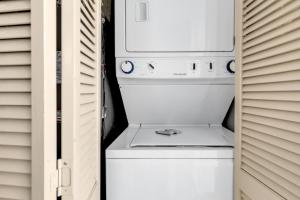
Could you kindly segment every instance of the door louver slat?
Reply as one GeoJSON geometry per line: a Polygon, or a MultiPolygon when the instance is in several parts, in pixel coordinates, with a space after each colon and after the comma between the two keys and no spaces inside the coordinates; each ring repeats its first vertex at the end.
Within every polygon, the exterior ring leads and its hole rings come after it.
{"type": "Polygon", "coordinates": [[[31,63],[30,52],[12,52],[10,53],[0,53],[0,58],[2,67],[4,65],[30,65],[31,63]]]}
{"type": "Polygon", "coordinates": [[[237,141],[239,153],[237,159],[239,182],[237,197],[241,199],[251,199],[255,200],[266,199],[286,199],[293,200],[300,199],[300,0],[290,0],[284,1],[274,0],[258,1],[250,1],[238,2],[239,15],[237,37],[240,37],[237,46],[238,79],[239,89],[238,93],[239,111],[239,119],[237,123],[238,136],[237,141]],[[256,190],[260,191],[258,195],[256,190]]]}
{"type": "Polygon", "coordinates": [[[246,8],[247,7],[255,1],[256,0],[244,0],[243,3],[243,8],[246,8]]]}
{"type": "MultiPolygon", "coordinates": [[[[300,70],[300,60],[295,60],[290,62],[275,64],[270,66],[265,67],[257,68],[250,70],[245,70],[243,76],[243,78],[259,76],[265,75],[276,74],[280,74],[281,72],[285,73],[288,72],[292,72],[298,70],[300,70]]],[[[261,78],[260,76],[259,78],[261,78]]]]}
{"type": "MultiPolygon", "coordinates": [[[[250,162],[254,162],[258,165],[262,166],[267,169],[271,172],[276,176],[283,178],[284,182],[289,186],[296,187],[294,188],[295,190],[298,186],[299,188],[300,179],[299,181],[300,177],[296,174],[292,173],[287,170],[283,170],[284,167],[285,169],[285,165],[282,166],[265,159],[259,155],[253,153],[248,151],[245,149],[243,155],[245,159],[246,160],[250,160],[250,162]]],[[[246,163],[248,161],[244,162],[246,163]]]]}
{"type": "Polygon", "coordinates": [[[31,151],[30,147],[18,146],[0,146],[0,154],[2,158],[7,159],[24,160],[31,160],[31,151]]]}
{"type": "Polygon", "coordinates": [[[252,122],[260,124],[264,124],[275,128],[281,129],[298,133],[300,133],[300,125],[297,123],[283,120],[279,120],[277,119],[264,117],[255,115],[247,114],[243,114],[243,120],[252,122]]]}
{"type": "Polygon", "coordinates": [[[0,39],[7,39],[24,38],[30,38],[30,26],[24,25],[26,26],[4,26],[0,27],[0,39]]]}
{"type": "MultiPolygon", "coordinates": [[[[0,171],[2,172],[22,174],[31,174],[31,163],[32,162],[28,161],[13,159],[7,159],[1,158],[0,161],[1,162],[0,171]]],[[[0,188],[1,191],[1,187],[5,187],[5,185],[2,185],[0,188]]],[[[27,192],[27,198],[28,196],[28,190],[27,192]]],[[[6,197],[4,196],[4,198],[8,198],[6,197]]],[[[25,195],[24,197],[26,197],[25,195]]],[[[2,196],[2,193],[1,194],[2,196]]]]}
{"type": "Polygon", "coordinates": [[[244,100],[243,102],[243,106],[251,107],[256,108],[261,108],[277,110],[283,110],[287,111],[300,112],[300,104],[297,102],[289,102],[279,101],[257,100],[244,100]]]}
{"type": "Polygon", "coordinates": [[[26,106],[31,105],[31,97],[30,93],[0,93],[0,105],[22,105],[26,106]]]}
{"type": "Polygon", "coordinates": [[[292,51],[295,51],[300,49],[300,40],[295,40],[297,41],[292,41],[286,44],[281,45],[273,48],[271,49],[265,50],[261,52],[258,54],[250,55],[248,56],[244,55],[244,64],[251,63],[261,60],[269,60],[271,59],[275,56],[282,55],[292,51]]]}
{"type": "Polygon", "coordinates": [[[21,52],[28,51],[32,50],[30,48],[30,40],[28,39],[20,39],[18,40],[0,40],[0,52],[16,52],[20,51],[21,52]]]}
{"type": "Polygon", "coordinates": [[[21,11],[30,11],[30,1],[28,0],[16,1],[8,0],[4,0],[0,2],[0,13],[16,12],[21,11]]]}
{"type": "Polygon", "coordinates": [[[300,49],[295,51],[293,51],[271,57],[267,59],[262,60],[258,60],[254,62],[247,64],[243,64],[244,68],[245,71],[254,69],[258,68],[267,67],[274,65],[283,64],[287,62],[296,61],[294,60],[299,60],[300,49]]]}
{"type": "Polygon", "coordinates": [[[289,23],[290,23],[295,20],[298,20],[300,16],[298,10],[296,10],[289,12],[287,15],[281,18],[279,18],[265,25],[260,28],[248,33],[244,35],[244,44],[251,40],[255,39],[263,35],[263,34],[272,33],[278,29],[282,26],[286,25],[289,23]]]}
{"type": "Polygon", "coordinates": [[[93,41],[91,34],[90,36],[83,31],[85,28],[84,26],[81,26],[81,43],[87,47],[91,49],[89,50],[93,50],[93,48],[95,44],[95,42],[93,41]]]}
{"type": "Polygon", "coordinates": [[[29,79],[31,77],[31,73],[30,66],[3,66],[1,67],[0,68],[0,79],[29,79]]]}
{"type": "Polygon", "coordinates": [[[1,132],[0,137],[0,145],[5,146],[16,146],[30,147],[31,145],[31,139],[30,134],[26,133],[18,132],[1,132]]]}
{"type": "Polygon", "coordinates": [[[10,0],[8,1],[0,1],[0,199],[22,199],[27,200],[31,199],[31,106],[31,73],[30,66],[31,62],[30,17],[30,1],[20,1],[10,0]]]}
{"type": "MultiPolygon", "coordinates": [[[[244,11],[245,15],[247,13],[249,16],[249,13],[253,13],[255,14],[259,8],[262,8],[263,2],[264,4],[265,0],[255,0],[256,1],[252,1],[249,5],[244,7],[244,11]]],[[[267,4],[271,4],[270,3],[276,1],[274,0],[266,0],[267,1],[265,2],[270,2],[267,4]]]]}
{"type": "Polygon", "coordinates": [[[17,79],[19,80],[0,80],[0,92],[30,92],[31,90],[30,86],[31,88],[30,80],[21,80],[17,79]]]}
{"type": "Polygon", "coordinates": [[[12,187],[19,187],[26,188],[30,187],[30,183],[31,184],[29,180],[30,180],[30,176],[25,174],[14,174],[4,173],[0,173],[0,185],[5,184],[12,187]]]}
{"type": "MultiPolygon", "coordinates": [[[[292,153],[293,149],[297,149],[297,147],[294,147],[300,144],[299,140],[299,136],[297,136],[297,133],[290,131],[283,130],[279,130],[273,127],[268,126],[248,121],[250,122],[245,122],[245,126],[243,128],[248,136],[253,140],[258,137],[265,134],[266,136],[260,140],[265,143],[267,143],[273,145],[265,138],[279,138],[277,142],[277,144],[279,139],[283,140],[286,145],[287,143],[292,145],[290,152],[292,153]],[[260,132],[257,134],[255,133],[260,132]],[[292,139],[295,138],[295,140],[292,139]],[[273,131],[275,132],[270,132],[273,131]]],[[[297,164],[296,160],[298,159],[299,161],[299,158],[292,156],[295,159],[291,161],[297,164]]],[[[289,160],[291,158],[284,158],[285,160],[289,160]]],[[[272,143],[276,144],[276,141],[272,143]]],[[[296,153],[293,154],[297,154],[297,151],[296,153]]]]}
{"type": "Polygon", "coordinates": [[[249,160],[245,159],[246,162],[254,167],[261,169],[258,171],[254,170],[253,168],[246,164],[243,164],[242,166],[245,170],[246,171],[256,178],[259,179],[264,179],[264,183],[272,187],[274,190],[287,197],[287,199],[295,200],[298,199],[297,197],[285,188],[283,187],[277,186],[279,185],[275,183],[283,181],[285,180],[281,178],[274,176],[274,174],[262,166],[255,164],[257,163],[252,162],[249,160]]]}
{"type": "Polygon", "coordinates": [[[31,199],[29,198],[25,198],[28,194],[28,188],[12,186],[3,186],[1,187],[0,188],[0,193],[6,198],[3,198],[9,200],[14,199],[31,199]]]}
{"type": "Polygon", "coordinates": [[[283,166],[285,166],[289,172],[290,172],[297,176],[297,173],[298,175],[300,170],[299,165],[298,165],[286,159],[274,154],[273,152],[269,152],[252,145],[250,143],[244,142],[243,145],[244,145],[244,149],[252,153],[265,158],[270,162],[273,162],[282,167],[283,166]]]}
{"type": "Polygon", "coordinates": [[[246,92],[248,93],[244,93],[243,96],[244,99],[249,99],[266,100],[285,101],[296,101],[296,102],[300,101],[300,96],[299,92],[246,92]]]}
{"type": "MultiPolygon", "coordinates": [[[[24,106],[1,106],[0,104],[0,118],[11,119],[31,119],[31,110],[29,106],[28,107],[24,106]]],[[[0,83],[1,85],[1,81],[0,83]]]]}
{"type": "Polygon", "coordinates": [[[18,12],[14,13],[2,13],[0,16],[0,26],[10,26],[30,24],[30,13],[28,12],[18,12]]]}
{"type": "MultiPolygon", "coordinates": [[[[252,130],[245,128],[243,128],[244,134],[249,137],[251,137],[277,147],[288,151],[295,154],[296,155],[299,151],[299,144],[293,142],[287,141],[283,139],[265,134],[264,132],[252,130]],[[287,146],[289,147],[286,147],[287,146]]],[[[298,158],[297,160],[299,160],[298,158]]]]}
{"type": "Polygon", "coordinates": [[[293,31],[272,39],[255,46],[252,48],[244,49],[244,54],[245,56],[249,56],[255,54],[260,53],[271,48],[275,46],[281,46],[287,44],[285,43],[295,42],[299,39],[300,29],[295,30],[297,31],[293,31]],[[286,37],[287,36],[289,37],[286,37]]]}
{"type": "Polygon", "coordinates": [[[300,70],[295,71],[281,72],[282,73],[266,74],[260,76],[258,73],[256,76],[249,77],[245,77],[244,75],[244,85],[254,84],[269,83],[281,82],[294,81],[300,80],[300,70]]]}
{"type": "Polygon", "coordinates": [[[89,22],[93,27],[93,23],[95,22],[95,17],[93,12],[89,10],[89,9],[86,5],[85,1],[82,0],[81,3],[82,3],[81,6],[81,11],[83,15],[89,22]]]}
{"type": "MultiPolygon", "coordinates": [[[[266,3],[267,7],[261,7],[263,6],[258,7],[260,8],[259,12],[257,12],[250,20],[249,17],[248,18],[243,20],[247,22],[242,26],[244,27],[248,27],[253,24],[256,23],[272,13],[281,7],[288,3],[292,1],[293,0],[288,0],[290,1],[273,1],[272,4],[270,4],[271,2],[267,4],[266,3]],[[265,10],[262,9],[266,8],[265,9],[265,10]]],[[[246,15],[248,16],[250,15],[246,15]]]]}
{"type": "MultiPolygon", "coordinates": [[[[268,15],[261,20],[254,23],[250,26],[246,26],[247,22],[249,22],[250,21],[246,21],[244,27],[244,35],[248,35],[247,34],[263,27],[277,20],[291,12],[295,11],[299,8],[300,4],[300,2],[298,1],[290,1],[291,3],[284,5],[286,6],[281,6],[279,10],[276,11],[278,12],[274,12],[269,15],[268,15]]],[[[265,13],[265,10],[264,11],[265,13]]]]}
{"type": "Polygon", "coordinates": [[[299,29],[300,23],[300,19],[298,19],[286,24],[285,24],[277,28],[271,32],[268,32],[262,35],[261,36],[248,41],[243,45],[243,50],[247,49],[256,45],[258,45],[271,40],[278,37],[283,36],[288,33],[299,29]]]}
{"type": "MultiPolygon", "coordinates": [[[[89,42],[85,42],[85,44],[88,44],[90,42],[92,45],[93,47],[95,43],[94,38],[94,33],[90,31],[90,29],[83,23],[81,23],[81,32],[83,36],[86,40],[89,40],[89,42]]],[[[82,41],[85,41],[83,38],[82,41]]]]}
{"type": "Polygon", "coordinates": [[[95,77],[95,74],[94,69],[81,63],[80,66],[80,70],[81,74],[83,74],[91,77],[95,77]]]}
{"type": "Polygon", "coordinates": [[[289,82],[271,83],[259,84],[245,85],[244,87],[244,91],[251,92],[263,92],[280,91],[299,91],[299,87],[297,87],[299,83],[299,81],[292,81],[294,82],[289,82]]]}
{"type": "Polygon", "coordinates": [[[241,195],[241,200],[251,200],[246,194],[242,192],[241,195]]]}
{"type": "Polygon", "coordinates": [[[248,107],[244,107],[244,109],[243,113],[251,114],[259,116],[268,117],[275,119],[279,119],[287,121],[296,122],[300,122],[300,113],[297,112],[283,111],[268,109],[258,108],[248,107]]]}

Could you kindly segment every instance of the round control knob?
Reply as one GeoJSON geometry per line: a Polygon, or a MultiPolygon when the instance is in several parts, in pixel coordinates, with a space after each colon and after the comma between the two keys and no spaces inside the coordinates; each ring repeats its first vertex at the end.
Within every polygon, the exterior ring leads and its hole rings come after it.
{"type": "Polygon", "coordinates": [[[134,68],[134,64],[130,61],[124,61],[121,65],[120,67],[123,73],[124,72],[125,74],[129,74],[133,72],[134,68]]]}
{"type": "Polygon", "coordinates": [[[235,60],[232,60],[228,62],[227,65],[227,71],[230,73],[235,73],[235,60]]]}

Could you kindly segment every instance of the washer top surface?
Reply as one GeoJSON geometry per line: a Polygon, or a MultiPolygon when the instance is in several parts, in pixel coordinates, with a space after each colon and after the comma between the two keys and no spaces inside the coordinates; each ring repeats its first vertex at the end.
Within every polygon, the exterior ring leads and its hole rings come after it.
{"type": "Polygon", "coordinates": [[[106,159],[166,159],[164,158],[173,159],[233,159],[233,153],[234,133],[220,126],[215,127],[187,125],[189,126],[149,126],[129,125],[127,129],[106,149],[106,159]],[[166,129],[177,129],[182,131],[180,134],[172,136],[160,135],[155,133],[156,130],[163,130],[166,129]]]}
{"type": "Polygon", "coordinates": [[[136,134],[130,145],[132,147],[176,147],[180,146],[187,147],[201,146],[210,147],[233,147],[233,142],[232,137],[230,137],[233,133],[222,127],[197,126],[191,127],[172,126],[168,127],[158,127],[141,127],[136,134]]]}

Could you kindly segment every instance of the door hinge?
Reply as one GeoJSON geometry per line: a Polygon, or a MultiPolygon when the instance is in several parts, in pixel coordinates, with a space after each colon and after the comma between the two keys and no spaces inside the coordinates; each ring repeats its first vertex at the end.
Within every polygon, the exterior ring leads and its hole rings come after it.
{"type": "Polygon", "coordinates": [[[60,197],[67,193],[69,188],[70,188],[71,184],[71,169],[68,162],[61,160],[63,159],[58,159],[57,162],[57,196],[60,197]]]}

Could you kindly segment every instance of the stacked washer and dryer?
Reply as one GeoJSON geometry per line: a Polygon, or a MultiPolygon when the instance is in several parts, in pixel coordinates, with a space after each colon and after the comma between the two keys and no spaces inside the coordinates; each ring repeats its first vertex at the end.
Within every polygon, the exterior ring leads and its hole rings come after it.
{"type": "Polygon", "coordinates": [[[128,128],[106,149],[106,186],[107,200],[233,200],[233,150],[234,138],[233,133],[222,126],[222,122],[234,97],[234,0],[115,0],[116,60],[116,72],[129,124],[128,128]]]}

